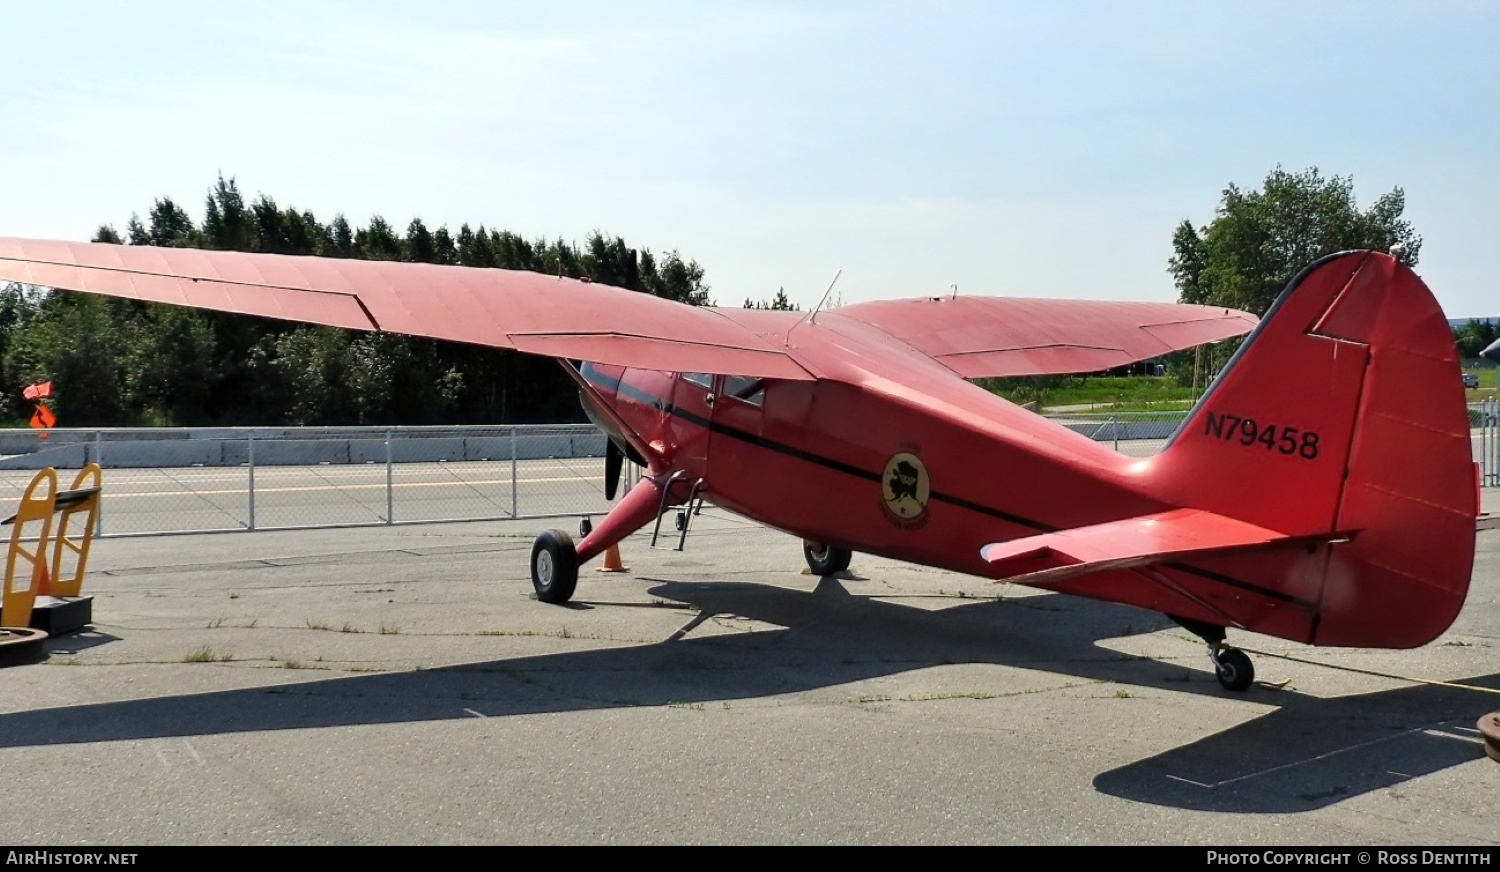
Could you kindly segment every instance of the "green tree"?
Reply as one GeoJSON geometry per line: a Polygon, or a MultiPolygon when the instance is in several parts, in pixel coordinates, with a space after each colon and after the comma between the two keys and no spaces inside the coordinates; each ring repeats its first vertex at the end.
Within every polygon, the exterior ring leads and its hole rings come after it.
{"type": "Polygon", "coordinates": [[[404,260],[420,263],[439,263],[436,240],[425,224],[420,218],[414,218],[409,224],[404,244],[404,260]]]}
{"type": "MultiPolygon", "coordinates": [[[[45,292],[14,283],[0,284],[0,362],[8,356],[9,348],[32,327],[40,312],[41,301],[46,297],[45,292]]],[[[0,366],[0,418],[10,420],[26,412],[20,393],[29,382],[21,380],[8,367],[0,366]]]]}
{"type": "Polygon", "coordinates": [[[347,424],[359,423],[355,380],[351,371],[353,356],[350,352],[351,332],[331,328],[303,326],[276,337],[273,365],[285,379],[290,394],[285,399],[290,423],[307,426],[347,424]]]}
{"type": "Polygon", "coordinates": [[[798,311],[799,307],[790,301],[783,288],[779,288],[773,299],[769,301],[754,301],[749,298],[746,299],[743,308],[750,309],[764,309],[786,311],[798,311]]]}
{"type": "Polygon", "coordinates": [[[125,402],[124,363],[125,339],[120,327],[137,303],[85,294],[51,293],[42,298],[35,316],[26,319],[25,329],[12,333],[4,354],[3,368],[6,382],[14,388],[41,381],[54,380],[58,394],[54,406],[61,426],[111,426],[131,423],[125,402]]]}
{"type": "Polygon", "coordinates": [[[674,250],[663,255],[660,266],[655,268],[651,274],[644,276],[644,290],[657,296],[699,306],[713,305],[709,295],[710,288],[704,283],[704,269],[695,261],[686,261],[674,250]]]}
{"type": "Polygon", "coordinates": [[[215,335],[208,316],[198,310],[169,306],[146,306],[124,327],[125,341],[122,357],[126,405],[131,413],[155,424],[203,424],[211,420],[222,370],[213,364],[217,355],[215,335]]]}
{"type": "Polygon", "coordinates": [[[1231,307],[1262,315],[1292,278],[1319,258],[1347,249],[1370,249],[1392,252],[1408,265],[1416,265],[1422,239],[1402,216],[1406,198],[1398,186],[1380,197],[1364,212],[1357,208],[1352,177],[1324,177],[1316,167],[1295,174],[1279,166],[1267,176],[1261,190],[1245,192],[1232,183],[1224,191],[1213,221],[1198,229],[1187,219],[1173,231],[1173,254],[1168,264],[1182,302],[1231,307]]]}
{"type": "Polygon", "coordinates": [[[1488,319],[1484,320],[1470,319],[1467,323],[1455,329],[1455,340],[1460,352],[1461,357],[1468,359],[1478,358],[1480,353],[1497,339],[1497,328],[1495,323],[1488,319]]]}
{"type": "Polygon", "coordinates": [[[344,215],[340,213],[335,216],[329,228],[328,244],[323,254],[327,256],[342,258],[355,258],[355,238],[354,233],[344,215]]]}
{"type": "Polygon", "coordinates": [[[356,257],[371,260],[400,260],[402,256],[402,240],[387,221],[382,216],[372,216],[369,226],[355,232],[355,245],[356,257]]]}
{"type": "Polygon", "coordinates": [[[149,214],[149,244],[170,247],[197,247],[201,238],[192,220],[184,209],[169,198],[157,199],[149,214]]]}
{"type": "Polygon", "coordinates": [[[226,181],[221,172],[216,184],[207,197],[202,237],[205,247],[218,250],[252,251],[260,250],[255,231],[254,221],[248,211],[234,177],[226,181]]]}
{"type": "Polygon", "coordinates": [[[456,245],[445,224],[433,233],[434,254],[436,258],[435,262],[446,265],[456,264],[458,256],[456,245]]]}

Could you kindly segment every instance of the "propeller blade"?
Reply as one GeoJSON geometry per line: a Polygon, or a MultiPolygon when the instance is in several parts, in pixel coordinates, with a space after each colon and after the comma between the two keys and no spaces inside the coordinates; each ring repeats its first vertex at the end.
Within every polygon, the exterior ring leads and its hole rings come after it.
{"type": "Polygon", "coordinates": [[[623,454],[615,443],[613,439],[606,439],[605,476],[605,495],[607,500],[614,500],[619,484],[624,459],[623,454]]]}

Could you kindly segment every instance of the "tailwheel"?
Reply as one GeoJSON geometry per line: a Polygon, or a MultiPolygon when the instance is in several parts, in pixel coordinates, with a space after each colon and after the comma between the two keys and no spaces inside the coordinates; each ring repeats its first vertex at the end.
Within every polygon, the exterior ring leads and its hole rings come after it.
{"type": "Polygon", "coordinates": [[[1233,648],[1217,648],[1211,652],[1217,679],[1225,689],[1235,692],[1244,692],[1254,683],[1254,668],[1251,660],[1244,652],[1233,648]]]}
{"type": "Polygon", "coordinates": [[[847,570],[853,557],[850,550],[822,543],[817,543],[804,540],[804,555],[808,565],[813,574],[821,576],[833,575],[847,570]]]}
{"type": "Polygon", "coordinates": [[[577,584],[579,563],[576,549],[570,536],[565,531],[553,529],[544,532],[538,536],[534,543],[531,556],[531,575],[537,598],[543,602],[561,604],[568,602],[574,593],[577,584]]]}

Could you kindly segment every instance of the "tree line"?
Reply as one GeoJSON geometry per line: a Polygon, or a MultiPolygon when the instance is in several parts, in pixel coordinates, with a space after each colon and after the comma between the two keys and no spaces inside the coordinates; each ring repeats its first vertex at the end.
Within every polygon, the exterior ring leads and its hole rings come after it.
{"type": "MultiPolygon", "coordinates": [[[[30,413],[20,396],[26,384],[53,379],[58,391],[54,406],[62,426],[161,425],[399,425],[581,421],[573,386],[554,361],[496,349],[387,334],[372,334],[10,285],[0,289],[0,416],[16,420],[30,413]]],[[[671,251],[659,256],[594,231],[582,246],[464,224],[456,234],[414,218],[402,233],[379,215],[356,227],[341,214],[324,224],[310,211],[282,207],[263,193],[247,204],[234,179],[220,177],[207,195],[201,222],[169,198],[156,199],[144,221],[133,215],[122,234],[110,225],[99,226],[94,242],[416,262],[534,271],[589,280],[695,305],[712,305],[702,266],[671,251]]],[[[1404,216],[1405,194],[1398,186],[1359,210],[1351,177],[1325,176],[1315,167],[1294,173],[1277,166],[1257,191],[1227,186],[1212,221],[1200,227],[1185,219],[1174,230],[1168,267],[1182,302],[1231,307],[1262,315],[1295,275],[1318,258],[1342,250],[1366,248],[1392,252],[1408,265],[1416,265],[1423,240],[1404,216]]],[[[1200,356],[1190,352],[1169,357],[1169,371],[1188,384],[1221,367],[1237,344],[1229,341],[1200,356]]],[[[1473,320],[1454,329],[1461,355],[1471,358],[1496,338],[1496,324],[1473,320]]],[[[796,309],[780,290],[771,301],[744,301],[747,308],[796,309]]]]}
{"type": "MultiPolygon", "coordinates": [[[[12,284],[0,289],[0,416],[14,420],[31,412],[20,396],[25,385],[52,379],[59,426],[203,425],[401,425],[583,421],[573,385],[555,361],[485,347],[395,335],[357,332],[82,294],[52,292],[12,284]]],[[[325,224],[309,211],[282,207],[264,193],[247,203],[234,178],[220,177],[208,194],[200,223],[171,198],[157,199],[144,220],[133,215],[122,234],[112,225],[100,225],[93,242],[415,262],[535,271],[593,281],[695,305],[711,305],[703,267],[673,250],[659,256],[594,231],[582,246],[465,224],[455,233],[412,218],[403,234],[381,216],[355,227],[341,213],[325,224]]]]}

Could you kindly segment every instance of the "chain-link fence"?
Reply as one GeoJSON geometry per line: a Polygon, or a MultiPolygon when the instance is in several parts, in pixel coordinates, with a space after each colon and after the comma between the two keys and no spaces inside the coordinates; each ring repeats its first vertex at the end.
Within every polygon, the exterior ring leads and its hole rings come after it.
{"type": "Polygon", "coordinates": [[[1048,412],[1046,417],[1096,441],[1110,444],[1114,450],[1134,457],[1143,457],[1158,453],[1188,414],[1184,411],[1162,412],[1048,412]]]}
{"type": "MultiPolygon", "coordinates": [[[[67,471],[95,461],[107,469],[99,535],[247,530],[582,515],[604,512],[604,435],[590,425],[455,428],[117,429],[0,432],[0,505],[18,500],[37,469],[48,466],[67,471]]],[[[59,479],[65,489],[72,479],[64,472],[59,479]]]]}
{"type": "MultiPolygon", "coordinates": [[[[1071,413],[1051,412],[1047,417],[1097,441],[1110,443],[1114,449],[1130,456],[1142,457],[1154,454],[1161,450],[1185,417],[1187,412],[1087,412],[1071,413]]],[[[1500,400],[1490,399],[1468,406],[1474,461],[1481,465],[1481,483],[1487,487],[1500,486],[1500,400]]]]}
{"type": "Polygon", "coordinates": [[[1500,486],[1500,425],[1500,400],[1492,398],[1469,406],[1469,415],[1475,459],[1480,465],[1482,486],[1491,487],[1500,486]]]}
{"type": "MultiPolygon", "coordinates": [[[[107,469],[100,520],[100,535],[206,532],[595,515],[609,510],[604,495],[604,436],[591,425],[547,426],[379,428],[229,428],[0,431],[0,506],[16,504],[38,468],[57,467],[63,489],[73,481],[68,472],[97,461],[107,469]]],[[[1124,454],[1141,458],[1159,452],[1184,419],[1186,412],[1052,412],[1048,418],[1124,454]]],[[[1469,406],[1475,456],[1485,486],[1500,486],[1500,400],[1469,406]]]]}

